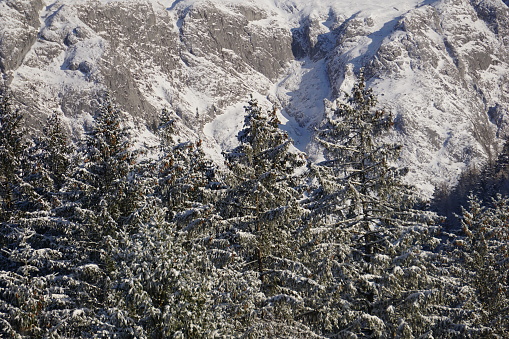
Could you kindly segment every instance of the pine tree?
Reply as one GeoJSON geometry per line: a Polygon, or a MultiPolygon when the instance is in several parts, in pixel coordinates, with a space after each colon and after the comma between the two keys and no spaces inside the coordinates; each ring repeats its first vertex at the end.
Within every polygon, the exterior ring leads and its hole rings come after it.
{"type": "Polygon", "coordinates": [[[41,193],[48,201],[56,198],[54,194],[50,197],[46,196],[52,192],[57,192],[61,189],[69,174],[69,170],[72,168],[72,164],[74,148],[68,134],[65,130],[61,118],[58,114],[55,113],[48,117],[45,124],[42,129],[42,134],[35,139],[35,144],[31,151],[31,157],[36,165],[32,172],[32,181],[37,182],[39,191],[44,185],[47,191],[41,193]]]}
{"type": "Polygon", "coordinates": [[[71,302],[66,284],[74,280],[72,264],[66,254],[74,243],[68,240],[69,232],[68,223],[53,216],[51,209],[60,207],[59,191],[60,185],[56,182],[63,182],[68,163],[59,170],[50,159],[69,158],[70,147],[67,138],[61,133],[52,133],[60,128],[57,121],[51,119],[44,129],[45,134],[31,144],[25,141],[25,133],[20,124],[22,115],[12,110],[8,100],[4,96],[2,123],[4,139],[2,148],[6,155],[6,162],[2,162],[5,181],[3,186],[10,190],[11,204],[2,210],[8,213],[8,220],[2,221],[2,234],[7,235],[3,239],[0,286],[2,298],[0,309],[3,321],[2,334],[11,337],[41,337],[54,333],[55,328],[62,328],[63,319],[69,318],[69,313],[77,309],[77,305],[71,302]]]}
{"type": "Polygon", "coordinates": [[[25,182],[24,177],[30,166],[27,155],[28,142],[26,136],[26,132],[22,125],[22,116],[19,110],[12,107],[11,96],[5,91],[0,93],[0,159],[3,159],[0,163],[0,221],[7,221],[11,218],[20,216],[23,212],[33,209],[34,201],[37,201],[37,196],[31,186],[25,182]]]}
{"type": "MultiPolygon", "coordinates": [[[[122,313],[115,306],[118,300],[114,291],[114,285],[119,271],[116,260],[126,234],[136,233],[135,224],[130,221],[144,197],[136,183],[135,159],[129,140],[129,131],[123,124],[123,115],[107,97],[95,117],[94,124],[86,134],[80,150],[77,162],[67,179],[62,182],[61,193],[62,204],[52,210],[53,218],[59,229],[64,230],[65,236],[59,237],[58,241],[60,248],[64,249],[64,257],[68,264],[67,283],[59,285],[68,297],[68,302],[62,306],[62,313],[69,314],[56,331],[61,335],[87,337],[100,333],[106,336],[127,332],[129,327],[123,323],[122,313]]],[[[47,158],[47,165],[60,168],[58,158],[47,158]]]]}
{"type": "Polygon", "coordinates": [[[158,174],[159,180],[157,192],[169,214],[167,219],[174,222],[186,231],[193,233],[197,238],[199,233],[205,236],[210,235],[211,224],[209,220],[214,218],[215,210],[213,205],[215,198],[215,191],[222,186],[216,180],[216,169],[211,160],[206,158],[202,148],[201,141],[195,142],[183,142],[175,139],[174,125],[176,121],[175,115],[163,109],[161,116],[161,122],[158,129],[158,135],[160,139],[160,157],[158,161],[158,174]]]}
{"type": "Polygon", "coordinates": [[[224,337],[233,331],[221,312],[215,311],[217,295],[214,290],[218,274],[204,245],[204,238],[209,237],[213,206],[208,201],[209,184],[214,170],[201,151],[199,144],[174,142],[173,117],[164,109],[158,132],[160,139],[159,157],[156,163],[149,160],[138,165],[134,181],[143,193],[143,199],[139,201],[137,208],[128,221],[133,232],[120,232],[121,240],[114,260],[117,264],[117,278],[113,289],[118,301],[113,311],[125,320],[124,329],[130,328],[135,337],[181,337],[206,338],[216,336],[224,337]]]}
{"type": "Polygon", "coordinates": [[[0,99],[0,243],[2,250],[0,254],[0,317],[2,324],[0,328],[0,335],[10,336],[19,335],[35,335],[39,333],[39,314],[45,281],[32,276],[34,271],[38,269],[30,259],[30,255],[35,252],[30,249],[33,243],[38,236],[30,225],[24,225],[23,221],[29,213],[34,211],[38,199],[38,195],[30,184],[25,181],[25,174],[31,167],[26,150],[28,145],[25,130],[22,126],[22,116],[18,110],[12,107],[11,98],[6,92],[0,92],[0,99]]]}

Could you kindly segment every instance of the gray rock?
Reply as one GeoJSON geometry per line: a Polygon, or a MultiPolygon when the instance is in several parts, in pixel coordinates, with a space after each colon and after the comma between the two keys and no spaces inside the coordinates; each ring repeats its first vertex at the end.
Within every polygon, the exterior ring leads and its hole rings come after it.
{"type": "Polygon", "coordinates": [[[202,3],[186,10],[181,15],[180,39],[191,54],[209,59],[217,65],[221,63],[223,58],[228,58],[228,54],[223,50],[232,51],[242,62],[233,62],[235,69],[242,72],[245,65],[252,67],[257,71],[273,80],[283,71],[284,67],[293,57],[291,46],[292,39],[289,32],[282,29],[251,24],[250,21],[257,20],[266,17],[265,13],[261,12],[255,16],[253,7],[239,7],[239,15],[233,15],[224,12],[210,4],[202,3]],[[221,59],[213,58],[219,55],[221,59]]]}
{"type": "MultiPolygon", "coordinates": [[[[77,135],[98,108],[98,98],[109,92],[114,101],[138,121],[150,126],[163,106],[178,112],[182,137],[203,138],[203,126],[228,108],[237,107],[239,115],[243,114],[241,107],[250,93],[269,96],[302,128],[309,128],[308,133],[323,116],[323,98],[309,98],[315,92],[333,101],[356,79],[354,73],[363,67],[382,105],[395,113],[397,130],[390,138],[405,145],[401,163],[410,166],[414,181],[427,184],[453,183],[458,173],[468,165],[475,165],[494,157],[501,139],[508,134],[509,92],[509,6],[498,0],[438,0],[419,6],[380,26],[376,19],[359,13],[347,18],[333,10],[316,11],[290,22],[269,8],[262,8],[254,2],[225,4],[220,1],[180,1],[167,8],[155,1],[80,1],[60,0],[44,8],[41,0],[0,0],[0,69],[4,83],[9,83],[15,96],[35,124],[53,111],[60,110],[70,118],[71,128],[77,135]]],[[[298,9],[292,2],[279,1],[277,9],[296,14],[298,9]]],[[[215,148],[214,140],[209,140],[210,149],[215,148]]]]}
{"type": "Polygon", "coordinates": [[[28,1],[16,0],[8,0],[0,3],[0,12],[3,12],[0,16],[0,70],[4,75],[17,68],[22,64],[26,55],[36,40],[39,26],[39,19],[38,12],[42,9],[43,5],[41,0],[28,1]]]}

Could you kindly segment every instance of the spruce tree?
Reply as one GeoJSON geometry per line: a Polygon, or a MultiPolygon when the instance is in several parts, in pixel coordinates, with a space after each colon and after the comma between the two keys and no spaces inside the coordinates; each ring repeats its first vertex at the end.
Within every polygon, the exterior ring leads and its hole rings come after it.
{"type": "Polygon", "coordinates": [[[21,220],[25,218],[27,213],[33,211],[37,196],[31,185],[24,180],[25,172],[31,167],[28,159],[26,150],[28,145],[25,130],[22,126],[22,116],[18,110],[13,108],[10,95],[5,91],[0,91],[0,98],[0,243],[1,249],[0,258],[0,317],[2,324],[0,328],[0,335],[11,336],[19,335],[23,336],[37,335],[39,331],[39,320],[37,316],[41,306],[41,299],[43,292],[44,281],[32,276],[33,271],[38,269],[25,255],[31,253],[31,243],[36,236],[33,228],[22,224],[21,220]]]}
{"type": "Polygon", "coordinates": [[[72,163],[74,155],[74,148],[66,130],[65,129],[61,117],[56,112],[48,117],[42,129],[42,134],[35,139],[35,145],[30,151],[30,155],[36,165],[32,172],[32,176],[31,180],[38,183],[38,191],[45,187],[47,191],[40,193],[48,200],[56,199],[55,194],[48,196],[51,192],[57,192],[60,190],[67,179],[73,164],[72,163]]]}
{"type": "Polygon", "coordinates": [[[26,131],[22,123],[23,118],[19,110],[12,107],[12,99],[5,89],[0,94],[0,159],[3,159],[0,163],[0,221],[7,221],[11,218],[20,216],[26,211],[33,209],[37,196],[32,187],[23,179],[30,167],[27,150],[29,144],[26,135],[26,131]]]}
{"type": "Polygon", "coordinates": [[[286,133],[280,130],[275,108],[265,113],[255,100],[251,99],[245,109],[246,113],[244,127],[238,134],[239,146],[225,154],[226,163],[231,173],[229,186],[218,205],[219,212],[224,221],[219,227],[218,238],[227,240],[243,263],[239,268],[243,274],[257,275],[260,280],[259,290],[266,296],[255,303],[253,311],[258,317],[247,330],[247,336],[271,336],[284,333],[298,337],[303,337],[312,335],[308,328],[296,321],[297,316],[305,307],[306,294],[310,285],[306,276],[309,270],[299,262],[299,242],[296,237],[304,211],[299,204],[300,194],[296,189],[299,183],[296,173],[305,163],[304,155],[292,148],[292,142],[286,133]]]}
{"type": "Polygon", "coordinates": [[[158,131],[160,139],[159,155],[155,163],[149,159],[138,165],[134,180],[143,197],[129,219],[131,233],[120,231],[121,245],[115,257],[118,274],[113,289],[118,301],[115,313],[128,321],[124,327],[130,329],[138,337],[184,337],[203,338],[226,335],[232,331],[227,319],[223,319],[224,313],[214,310],[218,293],[213,293],[217,278],[217,270],[209,258],[204,239],[210,236],[213,207],[208,198],[211,180],[214,169],[204,157],[199,144],[175,141],[173,128],[174,118],[164,109],[158,131]]]}
{"type": "Polygon", "coordinates": [[[144,221],[139,224],[136,232],[129,235],[123,233],[123,245],[115,258],[118,268],[117,280],[114,285],[114,291],[117,295],[113,310],[127,321],[123,324],[117,324],[119,331],[129,329],[135,334],[131,337],[162,338],[172,337],[195,338],[208,338],[218,334],[222,324],[227,323],[222,314],[214,310],[214,300],[211,288],[214,284],[214,267],[208,258],[206,250],[198,243],[189,243],[187,235],[178,230],[176,225],[165,220],[166,210],[153,200],[154,204],[146,205],[141,213],[146,214],[148,218],[141,216],[144,221]]]}
{"type": "Polygon", "coordinates": [[[414,188],[404,183],[405,169],[398,168],[396,164],[401,146],[385,142],[382,139],[394,125],[391,114],[376,108],[377,100],[371,89],[367,89],[362,72],[353,88],[324,121],[316,132],[316,140],[323,147],[325,160],[309,167],[316,187],[305,203],[311,210],[307,232],[311,237],[309,258],[316,268],[317,279],[325,284],[332,298],[323,298],[321,309],[317,304],[317,315],[325,332],[345,336],[366,336],[381,337],[422,335],[427,332],[438,322],[429,311],[437,306],[437,301],[441,296],[439,287],[442,283],[435,270],[436,255],[426,250],[434,247],[440,242],[432,235],[436,228],[433,224],[435,219],[433,214],[416,208],[418,202],[414,188]]]}
{"type": "MultiPolygon", "coordinates": [[[[123,332],[121,312],[115,306],[118,300],[114,291],[114,286],[119,270],[117,266],[116,259],[121,248],[124,233],[130,234],[135,232],[133,224],[129,222],[144,196],[136,184],[135,158],[131,148],[129,131],[123,123],[123,114],[107,96],[98,111],[91,129],[87,131],[78,153],[78,159],[68,178],[62,183],[61,192],[62,205],[53,209],[53,216],[67,236],[59,239],[60,246],[65,249],[65,257],[71,267],[71,275],[63,291],[69,296],[69,304],[83,311],[73,313],[77,317],[67,317],[60,327],[61,335],[71,335],[83,337],[91,336],[95,333],[102,333],[107,336],[123,332]]],[[[48,164],[59,169],[57,158],[48,158],[48,164]]],[[[71,312],[68,307],[65,312],[71,312]]]]}
{"type": "Polygon", "coordinates": [[[175,136],[174,126],[177,117],[168,111],[163,109],[157,133],[160,139],[159,161],[157,166],[159,179],[156,192],[168,212],[167,219],[173,221],[183,230],[193,233],[195,237],[210,235],[211,226],[210,219],[214,219],[215,211],[213,204],[215,200],[216,190],[222,186],[216,179],[216,169],[211,160],[207,159],[201,145],[201,140],[194,142],[187,141],[183,142],[175,136]]]}
{"type": "MultiPolygon", "coordinates": [[[[83,183],[92,190],[83,199],[84,205],[92,209],[101,206],[106,206],[107,211],[113,220],[120,223],[128,216],[134,202],[130,196],[128,176],[133,169],[134,161],[131,149],[129,129],[123,123],[123,114],[107,97],[96,117],[94,126],[87,134],[85,139],[84,160],[82,167],[83,183]]],[[[114,230],[102,228],[101,233],[105,235],[114,230]]]]}
{"type": "Polygon", "coordinates": [[[468,327],[468,331],[483,336],[503,337],[509,330],[509,318],[508,314],[509,306],[509,253],[508,242],[509,238],[508,217],[509,200],[499,195],[493,199],[490,207],[483,206],[482,202],[471,194],[468,208],[464,208],[460,219],[463,232],[455,240],[454,256],[457,260],[457,271],[461,289],[458,295],[463,315],[463,321],[468,327]]]}
{"type": "Polygon", "coordinates": [[[64,314],[69,308],[76,309],[76,304],[64,302],[69,297],[62,281],[72,281],[72,266],[66,256],[66,250],[63,245],[68,237],[68,225],[52,215],[52,209],[60,206],[57,180],[63,182],[67,168],[58,172],[51,164],[50,158],[68,158],[70,150],[67,138],[62,134],[51,133],[46,128],[59,129],[58,124],[45,126],[45,134],[38,138],[31,144],[25,141],[24,129],[20,126],[21,118],[18,111],[13,111],[7,98],[3,97],[3,113],[2,118],[3,139],[1,148],[5,153],[5,160],[2,164],[3,179],[2,185],[9,193],[11,204],[2,206],[3,216],[9,215],[8,220],[2,220],[3,245],[0,284],[2,299],[0,310],[2,314],[4,335],[12,337],[34,337],[47,335],[61,325],[64,314]],[[56,147],[51,147],[46,141],[51,138],[56,147]]]}
{"type": "Polygon", "coordinates": [[[290,256],[293,239],[292,233],[297,227],[301,211],[298,205],[299,194],[294,187],[296,183],[294,175],[297,168],[305,164],[303,155],[295,151],[290,150],[292,143],[287,134],[278,128],[279,123],[275,109],[266,113],[258,106],[257,100],[252,99],[246,108],[245,127],[238,135],[240,146],[225,154],[226,163],[232,174],[230,189],[226,192],[226,196],[220,203],[220,210],[223,217],[229,220],[233,227],[238,244],[244,252],[248,261],[252,261],[262,280],[267,270],[266,266],[273,258],[290,256]]]}

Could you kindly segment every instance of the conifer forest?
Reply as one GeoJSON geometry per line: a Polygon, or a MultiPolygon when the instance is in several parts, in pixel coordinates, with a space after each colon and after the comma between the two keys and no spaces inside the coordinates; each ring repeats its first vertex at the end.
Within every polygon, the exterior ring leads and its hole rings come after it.
{"type": "Polygon", "coordinates": [[[206,157],[200,142],[180,140],[175,130],[176,113],[163,109],[154,130],[158,144],[135,148],[124,114],[105,94],[90,126],[79,140],[72,140],[59,114],[50,115],[39,134],[28,133],[22,110],[16,107],[6,89],[0,96],[0,337],[13,338],[507,338],[509,334],[509,199],[504,193],[507,183],[509,145],[491,164],[462,180],[456,189],[438,194],[433,201],[422,201],[417,189],[404,180],[407,170],[396,165],[402,147],[383,138],[395,127],[392,114],[378,107],[377,99],[360,74],[358,82],[317,127],[315,137],[323,152],[323,160],[313,162],[295,148],[287,133],[280,129],[276,108],[261,107],[254,98],[246,103],[244,127],[238,133],[238,146],[223,151],[224,167],[206,157]]]}

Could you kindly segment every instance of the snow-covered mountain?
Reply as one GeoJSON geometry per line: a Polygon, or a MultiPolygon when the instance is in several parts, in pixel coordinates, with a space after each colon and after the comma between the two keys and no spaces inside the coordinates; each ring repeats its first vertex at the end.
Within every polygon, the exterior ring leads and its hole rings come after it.
{"type": "Polygon", "coordinates": [[[348,91],[355,79],[355,74],[362,66],[382,105],[394,112],[398,130],[390,137],[404,145],[401,163],[410,167],[409,180],[421,187],[424,194],[430,196],[436,184],[453,184],[461,170],[495,157],[501,141],[508,131],[509,103],[509,0],[388,0],[381,2],[362,0],[147,0],[143,1],[123,0],[0,0],[0,58],[1,82],[9,87],[34,126],[54,111],[65,114],[71,130],[78,134],[91,118],[96,107],[96,95],[108,90],[119,106],[133,115],[133,123],[150,126],[163,107],[174,110],[181,117],[182,137],[204,139],[211,156],[219,156],[221,148],[231,148],[243,122],[243,108],[251,93],[268,107],[272,102],[281,108],[283,127],[296,141],[297,147],[308,151],[311,158],[319,156],[312,142],[313,129],[343,90],[348,91]]]}

